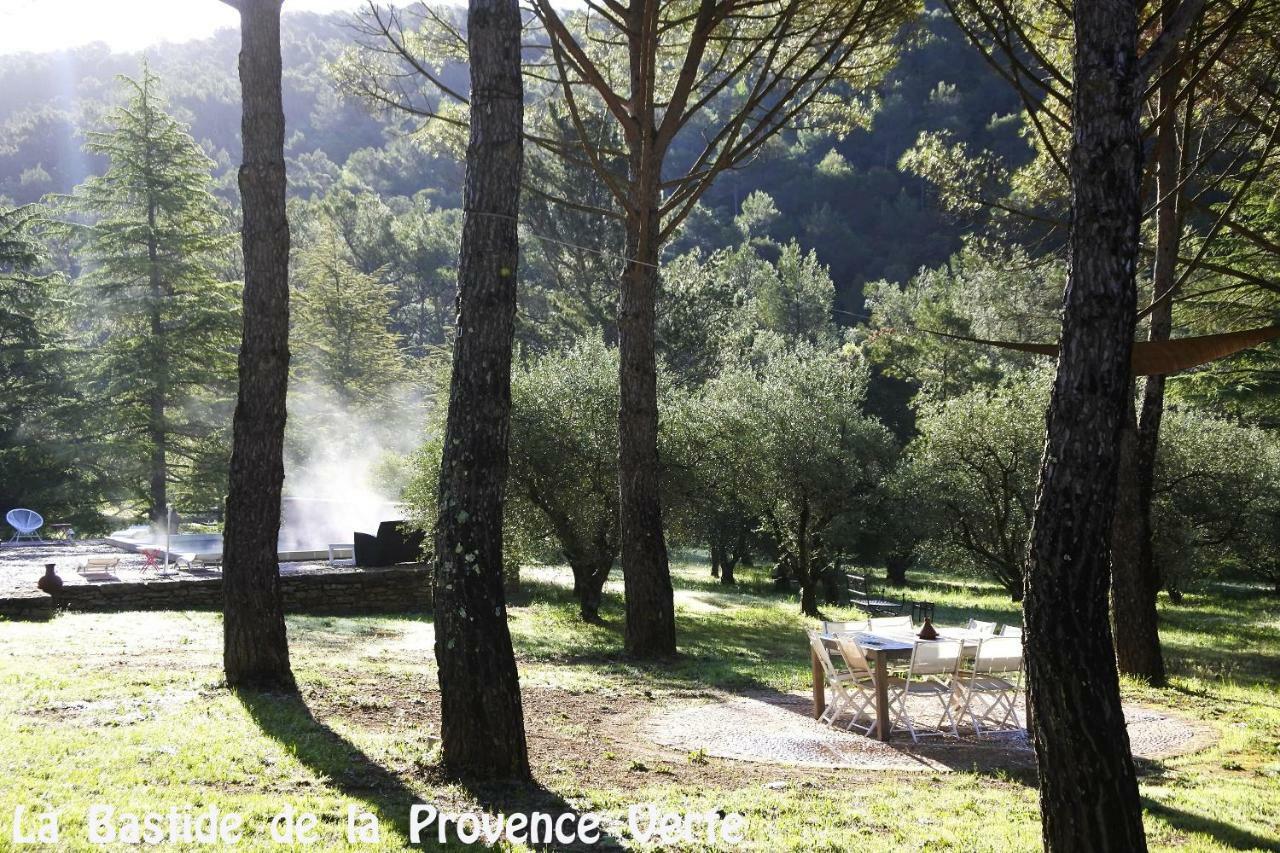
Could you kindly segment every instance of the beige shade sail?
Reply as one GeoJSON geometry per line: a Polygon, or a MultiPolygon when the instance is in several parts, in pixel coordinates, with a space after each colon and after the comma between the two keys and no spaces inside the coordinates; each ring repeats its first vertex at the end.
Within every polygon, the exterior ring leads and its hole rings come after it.
{"type": "MultiPolygon", "coordinates": [[[[1280,337],[1280,324],[1265,327],[1233,332],[1152,342],[1148,341],[1134,342],[1131,368],[1133,376],[1166,375],[1202,365],[1217,360],[1280,337]]],[[[935,335],[987,346],[1056,357],[1058,353],[1058,344],[991,340],[929,330],[921,330],[935,335]]]]}

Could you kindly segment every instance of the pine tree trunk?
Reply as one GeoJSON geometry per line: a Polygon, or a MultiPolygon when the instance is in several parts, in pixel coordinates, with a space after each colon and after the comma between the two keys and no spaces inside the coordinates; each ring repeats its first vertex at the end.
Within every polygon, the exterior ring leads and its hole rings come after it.
{"type": "Polygon", "coordinates": [[[166,444],[167,434],[164,428],[164,405],[160,393],[153,391],[150,404],[148,436],[152,446],[150,464],[148,510],[148,516],[153,526],[166,524],[167,508],[167,476],[166,465],[167,449],[166,444]]]}
{"type": "MultiPolygon", "coordinates": [[[[1153,271],[1153,299],[1159,300],[1150,314],[1148,341],[1170,340],[1172,328],[1173,292],[1177,284],[1183,219],[1182,156],[1180,149],[1180,129],[1176,110],[1171,107],[1178,97],[1181,78],[1175,65],[1180,63],[1180,51],[1175,51],[1162,70],[1165,75],[1159,89],[1159,108],[1164,114],[1159,123],[1156,148],[1157,166],[1156,190],[1158,199],[1155,265],[1153,271]]],[[[1153,508],[1155,473],[1164,407],[1166,382],[1164,375],[1148,376],[1143,392],[1137,439],[1137,463],[1139,508],[1146,534],[1141,544],[1140,571],[1145,593],[1144,603],[1152,629],[1148,644],[1153,650],[1147,668],[1140,673],[1156,684],[1164,684],[1165,672],[1158,634],[1157,599],[1161,584],[1161,572],[1155,562],[1153,508]]],[[[1162,14],[1167,25],[1176,5],[1166,1],[1162,14]]]]}
{"type": "Polygon", "coordinates": [[[470,0],[467,20],[472,100],[464,200],[466,209],[459,261],[458,324],[439,489],[439,509],[435,535],[435,648],[441,694],[441,735],[444,766],[454,776],[482,780],[516,780],[530,777],[518,674],[508,627],[503,584],[503,517],[510,415],[510,369],[513,345],[518,253],[517,219],[522,162],[522,83],[520,73],[521,16],[516,0],[470,0]]]}
{"type": "Polygon", "coordinates": [[[149,476],[149,517],[153,525],[167,524],[167,432],[165,422],[165,404],[167,396],[167,362],[161,343],[163,339],[162,304],[165,294],[159,271],[159,254],[156,238],[156,213],[154,199],[149,203],[147,213],[149,233],[147,244],[151,306],[149,320],[152,347],[160,348],[156,354],[148,417],[148,437],[152,445],[149,476]]]}
{"type": "Polygon", "coordinates": [[[619,422],[619,474],[621,521],[621,548],[626,610],[625,647],[630,655],[644,659],[664,658],[676,654],[673,594],[661,515],[659,464],[657,449],[658,425],[655,338],[655,311],[657,294],[659,248],[658,175],[643,151],[632,154],[631,168],[639,209],[627,214],[627,260],[622,279],[619,307],[620,401],[619,422]]]}
{"type": "Polygon", "coordinates": [[[1131,397],[1127,396],[1125,407],[1125,423],[1121,432],[1115,509],[1111,532],[1111,606],[1117,666],[1120,672],[1157,683],[1163,680],[1163,667],[1157,629],[1154,591],[1149,589],[1141,570],[1143,547],[1149,547],[1150,533],[1141,505],[1139,433],[1131,397]]]}
{"type": "Polygon", "coordinates": [[[1032,731],[1038,762],[1043,838],[1047,850],[1146,850],[1141,807],[1121,702],[1108,614],[1109,536],[1115,503],[1119,440],[1128,398],[1136,297],[1134,274],[1137,259],[1141,155],[1136,78],[1136,6],[1119,0],[1077,0],[1073,7],[1076,40],[1072,114],[1070,275],[1065,297],[1060,356],[1048,416],[1048,430],[1029,556],[1024,611],[1029,704],[1035,721],[1032,731]]]}
{"type": "Polygon", "coordinates": [[[243,329],[224,538],[224,667],[229,685],[284,690],[293,687],[280,587],[277,554],[283,474],[283,449],[289,357],[288,341],[289,319],[288,259],[290,239],[285,207],[284,118],[281,93],[280,0],[240,0],[242,41],[239,65],[243,106],[243,161],[238,177],[244,216],[242,236],[245,272],[243,329]]]}
{"type": "MultiPolygon", "coordinates": [[[[1117,508],[1116,534],[1124,527],[1124,539],[1113,543],[1113,622],[1116,638],[1117,661],[1120,672],[1161,686],[1166,680],[1158,629],[1157,601],[1161,575],[1154,559],[1152,509],[1156,463],[1164,404],[1165,376],[1150,376],[1144,384],[1140,416],[1127,422],[1124,448],[1129,457],[1120,484],[1124,505],[1117,508]]],[[[1181,154],[1179,148],[1180,129],[1175,105],[1180,85],[1177,50],[1163,66],[1156,107],[1159,113],[1154,150],[1156,161],[1155,191],[1157,200],[1155,260],[1152,276],[1152,307],[1148,341],[1168,341],[1172,327],[1172,298],[1178,275],[1177,269],[1181,238],[1181,154]]],[[[1161,16],[1167,25],[1176,3],[1166,2],[1161,16]]]]}

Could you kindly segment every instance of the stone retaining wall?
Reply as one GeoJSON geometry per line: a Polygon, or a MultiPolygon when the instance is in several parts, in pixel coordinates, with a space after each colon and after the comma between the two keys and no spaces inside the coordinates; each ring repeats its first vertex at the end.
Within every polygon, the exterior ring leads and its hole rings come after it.
{"type": "MultiPolygon", "coordinates": [[[[292,572],[281,576],[282,595],[286,612],[336,614],[410,612],[428,611],[432,606],[430,566],[416,564],[374,569],[353,569],[341,571],[292,572]]],[[[0,616],[16,619],[48,618],[57,610],[100,612],[152,610],[220,609],[223,603],[222,578],[216,575],[211,577],[107,583],[68,584],[55,596],[39,595],[0,599],[0,616]]]]}

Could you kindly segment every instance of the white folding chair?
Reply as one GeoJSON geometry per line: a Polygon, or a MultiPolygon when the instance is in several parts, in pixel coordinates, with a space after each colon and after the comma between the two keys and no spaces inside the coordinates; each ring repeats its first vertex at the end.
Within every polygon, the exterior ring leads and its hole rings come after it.
{"type": "Polygon", "coordinates": [[[986,635],[994,636],[996,634],[997,622],[989,622],[970,619],[966,625],[966,629],[986,635]]]}
{"type": "Polygon", "coordinates": [[[957,726],[951,710],[954,679],[959,666],[963,645],[960,641],[918,641],[914,643],[910,664],[904,676],[891,678],[887,684],[893,721],[891,731],[908,731],[916,743],[921,735],[944,735],[943,724],[948,722],[951,736],[958,736],[957,726]],[[938,701],[942,712],[934,729],[918,732],[916,722],[909,712],[907,701],[913,697],[932,697],[938,701]]]}
{"type": "Polygon", "coordinates": [[[868,627],[871,632],[890,631],[902,631],[911,632],[915,629],[910,614],[901,616],[881,617],[872,617],[868,619],[868,627]]]}
{"type": "MultiPolygon", "coordinates": [[[[864,686],[858,683],[859,679],[849,668],[840,653],[839,643],[836,638],[822,635],[810,629],[806,631],[812,648],[823,669],[827,699],[826,707],[818,718],[819,722],[832,726],[839,717],[850,709],[859,707],[858,694],[864,692],[864,686]],[[838,670],[832,658],[833,651],[842,662],[842,667],[838,670]]],[[[854,712],[855,721],[861,710],[854,712]]]]}
{"type": "Polygon", "coordinates": [[[850,676],[841,685],[846,694],[846,700],[842,712],[851,715],[846,730],[857,730],[867,735],[875,725],[875,681],[871,667],[862,650],[852,638],[841,636],[835,638],[843,668],[842,676],[850,676]],[[859,719],[865,715],[867,722],[859,724],[859,719]]]}
{"type": "Polygon", "coordinates": [[[999,635],[1001,637],[1014,637],[1021,638],[1023,635],[1023,629],[1020,627],[1010,625],[1006,625],[1001,628],[999,635]]]}
{"type": "Polygon", "coordinates": [[[1021,687],[1023,666],[1022,641],[1020,637],[987,637],[980,640],[971,664],[963,667],[953,683],[955,688],[951,704],[956,705],[961,721],[967,716],[971,720],[976,734],[983,735],[989,730],[1008,729],[1011,721],[1015,730],[1023,727],[1017,715],[1016,700],[1021,687]]]}
{"type": "Polygon", "coordinates": [[[869,621],[865,619],[853,621],[822,621],[822,634],[829,636],[848,635],[869,631],[869,621]]]}

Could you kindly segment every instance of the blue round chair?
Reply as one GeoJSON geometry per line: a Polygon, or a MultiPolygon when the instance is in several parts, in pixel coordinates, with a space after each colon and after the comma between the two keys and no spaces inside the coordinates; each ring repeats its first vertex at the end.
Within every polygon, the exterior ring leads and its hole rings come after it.
{"type": "Polygon", "coordinates": [[[44,520],[40,514],[32,510],[23,508],[16,508],[7,512],[5,518],[15,531],[9,542],[31,541],[38,542],[42,541],[36,532],[43,526],[44,520]]]}

